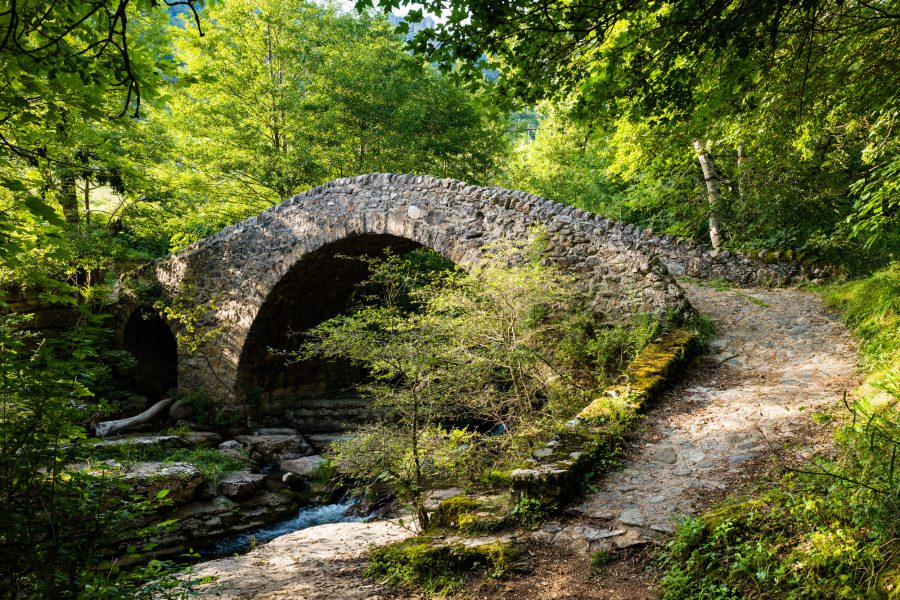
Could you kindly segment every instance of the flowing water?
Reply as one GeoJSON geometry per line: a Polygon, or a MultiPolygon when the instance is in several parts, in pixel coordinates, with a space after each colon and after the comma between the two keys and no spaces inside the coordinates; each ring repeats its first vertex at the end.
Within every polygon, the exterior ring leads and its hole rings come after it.
{"type": "Polygon", "coordinates": [[[246,552],[255,544],[263,543],[292,532],[323,524],[342,522],[356,522],[363,521],[368,517],[347,514],[353,503],[349,500],[336,504],[318,505],[301,508],[296,517],[257,529],[226,537],[221,540],[202,554],[207,558],[229,555],[246,552]]]}

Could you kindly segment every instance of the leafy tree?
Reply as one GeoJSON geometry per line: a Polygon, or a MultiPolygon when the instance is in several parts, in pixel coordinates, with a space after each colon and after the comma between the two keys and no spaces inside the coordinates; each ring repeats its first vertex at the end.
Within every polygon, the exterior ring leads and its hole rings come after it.
{"type": "MultiPolygon", "coordinates": [[[[173,72],[173,66],[159,46],[164,42],[160,27],[167,17],[156,1],[146,0],[137,3],[117,0],[95,0],[86,2],[14,2],[0,12],[0,61],[3,65],[0,88],[0,182],[17,206],[44,220],[56,221],[52,201],[59,201],[68,222],[78,221],[76,180],[86,174],[88,179],[115,180],[114,166],[104,165],[107,151],[83,134],[95,128],[103,129],[123,115],[139,116],[142,104],[155,98],[160,81],[173,72]]],[[[9,205],[0,220],[0,234],[7,233],[14,225],[8,221],[9,205]]],[[[173,3],[193,8],[194,0],[186,0],[173,3]]]]}
{"type": "Polygon", "coordinates": [[[214,6],[203,12],[212,24],[203,37],[193,28],[174,29],[176,55],[181,64],[167,106],[152,111],[151,120],[163,128],[173,144],[157,168],[165,193],[158,204],[163,215],[147,205],[135,208],[157,223],[161,215],[175,231],[171,244],[178,247],[310,187],[338,177],[374,171],[434,173],[483,181],[490,177],[506,144],[497,116],[418,58],[409,55],[385,19],[347,14],[330,5],[298,0],[286,3],[271,0],[264,3],[240,1],[214,6]]]}
{"type": "Polygon", "coordinates": [[[445,473],[431,457],[438,448],[443,437],[440,426],[456,412],[459,390],[464,383],[464,374],[452,354],[454,333],[447,323],[431,314],[405,311],[403,305],[418,284],[419,277],[411,262],[389,255],[385,260],[369,259],[370,282],[380,290],[378,303],[362,307],[351,315],[338,316],[316,327],[307,334],[308,340],[297,358],[319,355],[332,359],[347,359],[365,366],[371,374],[371,381],[362,384],[359,389],[387,414],[383,424],[365,429],[350,442],[338,446],[336,457],[347,473],[361,479],[376,478],[409,503],[422,527],[427,527],[428,515],[424,508],[424,493],[428,484],[445,473]]]}
{"type": "MultiPolygon", "coordinates": [[[[774,1],[713,3],[704,1],[620,5],[601,1],[575,5],[563,2],[478,2],[439,0],[424,4],[424,10],[448,17],[434,27],[419,30],[411,46],[460,77],[479,83],[485,62],[500,69],[495,95],[513,105],[545,98],[564,100],[581,130],[572,142],[579,147],[590,137],[607,165],[602,177],[623,178],[623,193],[613,205],[636,211],[636,220],[699,237],[707,232],[702,174],[691,146],[697,140],[718,171],[721,192],[720,213],[726,244],[811,251],[839,261],[859,252],[864,241],[875,256],[897,254],[897,196],[893,165],[897,152],[894,123],[898,108],[896,92],[898,11],[895,3],[774,1]]],[[[387,10],[398,2],[379,3],[387,10]]]]}
{"type": "Polygon", "coordinates": [[[490,260],[473,272],[423,270],[409,257],[366,258],[371,273],[361,305],[351,313],[333,318],[304,333],[301,350],[287,353],[295,361],[317,355],[332,360],[350,360],[366,368],[371,377],[356,387],[379,409],[379,422],[362,428],[347,440],[335,443],[330,452],[343,474],[380,492],[389,492],[410,506],[422,526],[429,522],[424,506],[425,491],[436,486],[476,481],[483,471],[520,462],[548,438],[561,419],[568,419],[590,401],[590,391],[606,383],[649,341],[661,331],[658,318],[640,326],[640,335],[632,337],[630,329],[607,330],[579,311],[579,296],[568,277],[552,267],[541,265],[542,236],[524,249],[505,242],[492,246],[490,260]]]}

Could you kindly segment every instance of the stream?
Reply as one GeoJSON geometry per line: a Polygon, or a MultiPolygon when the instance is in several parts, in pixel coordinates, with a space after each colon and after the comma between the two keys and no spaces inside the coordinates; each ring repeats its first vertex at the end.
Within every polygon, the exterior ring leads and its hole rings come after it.
{"type": "Polygon", "coordinates": [[[223,538],[200,555],[205,559],[209,559],[243,553],[251,549],[254,545],[267,542],[286,534],[315,526],[332,523],[347,522],[360,522],[365,520],[369,517],[347,514],[353,504],[351,500],[347,499],[339,503],[332,504],[307,506],[300,509],[296,517],[275,523],[264,527],[223,538]]]}

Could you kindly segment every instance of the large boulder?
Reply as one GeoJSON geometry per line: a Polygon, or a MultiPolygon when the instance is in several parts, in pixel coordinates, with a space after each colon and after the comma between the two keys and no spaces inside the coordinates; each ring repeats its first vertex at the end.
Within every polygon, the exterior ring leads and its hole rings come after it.
{"type": "Polygon", "coordinates": [[[257,454],[265,461],[278,463],[282,461],[312,455],[313,450],[303,437],[295,433],[290,434],[252,435],[244,435],[236,436],[236,440],[246,445],[252,458],[257,454]]]}
{"type": "Polygon", "coordinates": [[[221,441],[221,436],[215,432],[197,431],[190,431],[179,435],[189,447],[196,448],[213,448],[218,446],[221,441]]]}
{"type": "Polygon", "coordinates": [[[265,475],[246,472],[237,472],[229,475],[222,480],[219,486],[220,493],[225,496],[231,498],[240,498],[249,496],[261,489],[265,483],[265,475]]]}
{"type": "Polygon", "coordinates": [[[228,440],[218,445],[218,451],[229,456],[242,460],[246,460],[249,456],[245,449],[244,445],[236,440],[228,440]]]}
{"type": "Polygon", "coordinates": [[[178,507],[171,515],[176,521],[174,528],[170,531],[159,534],[155,540],[161,545],[157,550],[162,554],[176,556],[182,551],[223,535],[244,532],[296,515],[297,504],[290,492],[275,492],[263,490],[251,497],[238,501],[220,495],[212,499],[190,503],[178,507]]]}
{"type": "Polygon", "coordinates": [[[321,455],[313,455],[304,457],[282,461],[280,465],[281,470],[296,474],[307,478],[318,468],[327,462],[321,455]]]}
{"type": "Polygon", "coordinates": [[[138,462],[126,467],[121,477],[129,486],[131,492],[153,498],[163,490],[169,490],[165,498],[177,504],[191,500],[205,480],[204,476],[195,466],[188,463],[138,462]]]}

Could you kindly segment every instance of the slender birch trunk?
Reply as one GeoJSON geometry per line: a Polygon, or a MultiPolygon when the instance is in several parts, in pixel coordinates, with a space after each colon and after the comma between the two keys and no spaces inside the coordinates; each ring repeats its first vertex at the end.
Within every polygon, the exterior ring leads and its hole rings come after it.
{"type": "Polygon", "coordinates": [[[718,179],[711,155],[706,151],[699,140],[694,140],[693,146],[701,166],[706,184],[709,205],[708,216],[710,235],[710,240],[714,251],[719,252],[721,245],[721,233],[718,213],[719,213],[720,192],[718,179]]]}

